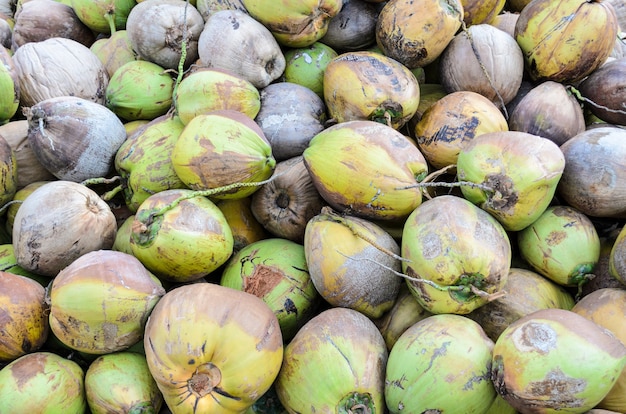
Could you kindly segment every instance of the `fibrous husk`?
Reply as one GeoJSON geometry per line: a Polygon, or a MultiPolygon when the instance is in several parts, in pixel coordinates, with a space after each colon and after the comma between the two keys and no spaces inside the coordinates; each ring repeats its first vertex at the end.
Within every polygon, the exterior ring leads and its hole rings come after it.
{"type": "Polygon", "coordinates": [[[260,93],[260,110],[255,118],[272,147],[272,152],[276,160],[283,160],[301,155],[311,139],[325,128],[326,114],[326,108],[323,100],[311,90],[299,84],[287,82],[279,82],[268,85],[260,93]]]}
{"type": "Polygon", "coordinates": [[[285,58],[279,45],[268,29],[248,14],[238,10],[223,10],[215,13],[207,20],[198,41],[198,53],[201,64],[213,68],[226,70],[239,76],[248,81],[258,88],[263,88],[280,77],[285,68],[285,58]]]}
{"type": "Polygon", "coordinates": [[[583,110],[579,102],[566,88],[562,83],[551,81],[545,81],[532,88],[517,104],[511,113],[508,121],[510,130],[525,132],[553,140],[559,146],[572,137],[585,130],[585,120],[583,110]]]}
{"type": "Polygon", "coordinates": [[[376,43],[375,32],[378,15],[378,11],[375,5],[361,0],[344,0],[340,12],[330,19],[325,35],[319,41],[338,51],[352,51],[361,50],[376,43]]]}
{"type": "Polygon", "coordinates": [[[626,156],[626,130],[613,126],[603,126],[589,129],[571,138],[561,146],[565,159],[565,168],[557,187],[558,194],[564,202],[592,217],[626,217],[626,168],[623,161],[626,156]]]}
{"type": "Polygon", "coordinates": [[[470,25],[466,30],[462,31],[453,38],[441,55],[439,65],[441,82],[448,92],[463,90],[473,91],[483,95],[502,108],[514,98],[521,84],[524,73],[524,60],[522,52],[515,39],[491,25],[487,24],[470,25]]]}
{"type": "Polygon", "coordinates": [[[19,173],[17,177],[17,182],[18,190],[31,183],[41,181],[50,181],[57,178],[43,166],[36,156],[28,139],[28,120],[14,120],[0,126],[0,134],[9,144],[12,148],[15,156],[19,173]]]}
{"type": "Polygon", "coordinates": [[[30,0],[22,3],[18,13],[16,15],[12,38],[12,48],[15,50],[25,43],[40,41],[55,37],[69,38],[78,42],[88,47],[95,41],[95,33],[83,23],[75,13],[73,8],[66,4],[53,0],[30,0]]]}
{"type": "Polygon", "coordinates": [[[266,230],[273,234],[293,241],[302,242],[306,226],[309,220],[320,212],[325,203],[315,187],[301,157],[297,157],[277,162],[273,180],[265,184],[251,196],[251,209],[253,214],[266,230]]]}
{"type": "Polygon", "coordinates": [[[82,98],[67,96],[61,96],[41,101],[29,109],[27,116],[29,125],[28,140],[36,156],[44,167],[59,179],[79,182],[87,179],[105,177],[113,168],[115,154],[126,138],[126,131],[120,119],[107,107],[82,98]]]}
{"type": "Polygon", "coordinates": [[[63,96],[72,96],[86,99],[103,105],[105,92],[109,79],[106,69],[96,55],[86,46],[74,40],[56,37],[38,42],[29,42],[18,48],[12,57],[17,70],[20,88],[20,102],[23,107],[30,107],[45,99],[63,96]]]}
{"type": "Polygon", "coordinates": [[[62,269],[87,252],[102,249],[110,249],[114,242],[117,229],[116,219],[109,206],[96,192],[85,186],[71,181],[57,180],[47,183],[36,189],[25,199],[16,213],[12,235],[12,241],[17,262],[23,268],[37,274],[53,277],[62,269]]]}
{"type": "Polygon", "coordinates": [[[126,30],[133,48],[141,58],[150,61],[167,69],[177,69],[182,56],[183,41],[185,43],[185,58],[183,66],[187,67],[198,58],[198,40],[204,26],[204,20],[196,8],[188,2],[177,0],[147,0],[139,3],[131,9],[126,24],[126,30]]]}

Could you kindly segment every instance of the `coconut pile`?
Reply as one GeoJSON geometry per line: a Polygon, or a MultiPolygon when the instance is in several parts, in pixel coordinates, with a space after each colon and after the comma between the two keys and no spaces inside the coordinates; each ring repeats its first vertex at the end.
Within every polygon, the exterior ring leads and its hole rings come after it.
{"type": "Polygon", "coordinates": [[[307,413],[609,414],[626,412],[626,51],[626,0],[283,0],[0,0],[0,413],[286,414],[307,413]]]}

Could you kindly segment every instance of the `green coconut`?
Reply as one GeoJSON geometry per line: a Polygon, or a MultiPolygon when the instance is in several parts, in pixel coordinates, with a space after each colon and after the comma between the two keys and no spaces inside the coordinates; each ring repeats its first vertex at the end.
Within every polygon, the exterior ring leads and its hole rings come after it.
{"type": "Polygon", "coordinates": [[[23,356],[13,361],[0,370],[0,406],[3,413],[40,413],[47,412],[51,413],[82,414],[86,412],[87,406],[84,390],[84,371],[77,363],[51,352],[34,352],[23,356]]]}
{"type": "Polygon", "coordinates": [[[311,280],[308,270],[304,247],[300,244],[286,239],[276,238],[270,238],[257,241],[245,246],[230,258],[223,268],[220,285],[248,292],[262,299],[276,314],[285,343],[290,341],[301,326],[314,316],[321,301],[320,296],[311,280]]]}
{"type": "Polygon", "coordinates": [[[107,414],[113,412],[122,412],[132,414],[157,414],[163,403],[163,397],[158,388],[154,379],[150,374],[145,355],[133,352],[121,351],[100,356],[91,363],[85,373],[85,393],[91,414],[107,414]]]}
{"type": "Polygon", "coordinates": [[[190,189],[201,191],[219,188],[224,191],[217,191],[210,196],[218,199],[241,198],[251,195],[259,188],[258,182],[268,179],[273,173],[276,163],[271,146],[261,129],[252,119],[239,111],[224,109],[198,115],[187,124],[177,140],[172,152],[171,159],[174,169],[179,177],[190,189]]]}
{"type": "Polygon", "coordinates": [[[496,392],[490,378],[491,356],[494,343],[486,335],[478,323],[463,316],[451,314],[431,315],[414,324],[401,335],[390,352],[386,369],[385,396],[387,406],[391,414],[405,413],[484,413],[492,404],[496,396],[496,392]]]}
{"type": "Polygon", "coordinates": [[[503,131],[486,133],[476,137],[460,150],[457,160],[457,169],[459,181],[472,183],[461,187],[464,197],[491,214],[509,231],[517,231],[526,227],[536,220],[551,203],[565,166],[565,158],[558,145],[549,139],[518,131],[503,131]]]}
{"type": "Polygon", "coordinates": [[[421,305],[430,312],[438,314],[444,313],[467,314],[501,296],[509,273],[512,255],[511,245],[507,233],[496,219],[464,198],[452,195],[443,195],[428,200],[416,208],[405,222],[402,235],[401,250],[403,272],[411,278],[407,282],[409,287],[421,305]]]}
{"type": "Polygon", "coordinates": [[[517,233],[518,249],[522,258],[534,269],[542,275],[562,286],[581,286],[594,277],[593,272],[600,259],[601,242],[597,231],[591,219],[577,209],[567,205],[549,207],[530,225],[517,233]]]}
{"type": "Polygon", "coordinates": [[[128,137],[118,150],[115,157],[115,168],[122,179],[123,194],[125,202],[130,210],[135,212],[141,204],[151,195],[167,189],[187,188],[175,172],[171,159],[172,151],[184,127],[179,118],[164,115],[153,120],[138,129],[128,137]]]}
{"type": "Polygon", "coordinates": [[[114,72],[109,81],[105,95],[105,105],[121,118],[130,121],[144,119],[151,120],[166,113],[172,105],[172,95],[174,87],[174,79],[164,68],[152,62],[141,60],[133,60],[124,64],[114,72]]]}
{"type": "Polygon", "coordinates": [[[188,282],[197,280],[211,273],[225,263],[234,252],[234,240],[232,232],[223,213],[211,200],[188,189],[172,189],[162,191],[147,198],[140,206],[136,213],[132,226],[130,247],[133,253],[144,265],[150,271],[163,280],[177,282],[188,282]]]}
{"type": "Polygon", "coordinates": [[[498,393],[519,412],[529,412],[545,414],[573,413],[582,414],[596,406],[607,394],[616,382],[626,364],[626,347],[614,335],[594,322],[570,310],[556,309],[544,309],[532,313],[509,325],[496,341],[493,349],[492,380],[498,393]]]}
{"type": "Polygon", "coordinates": [[[325,69],[332,59],[338,56],[338,53],[332,48],[320,42],[316,42],[306,47],[287,49],[284,54],[286,62],[286,66],[282,78],[284,81],[298,84],[307,87],[323,99],[324,91],[323,82],[325,69]]]}

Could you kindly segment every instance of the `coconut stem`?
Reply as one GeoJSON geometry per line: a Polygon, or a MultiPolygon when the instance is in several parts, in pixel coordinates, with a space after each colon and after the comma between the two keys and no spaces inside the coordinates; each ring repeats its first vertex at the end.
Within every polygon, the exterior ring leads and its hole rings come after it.
{"type": "Polygon", "coordinates": [[[322,213],[326,214],[335,222],[343,225],[349,229],[353,234],[355,236],[365,241],[380,251],[398,260],[403,261],[409,261],[396,254],[388,249],[384,247],[379,245],[376,241],[365,235],[361,232],[357,230],[353,224],[349,222],[346,218],[334,211],[329,207],[326,206],[322,208],[322,213]]]}
{"type": "MultiPolygon", "coordinates": [[[[357,258],[351,257],[338,251],[339,254],[349,259],[358,261],[363,260],[374,263],[382,267],[398,276],[414,282],[426,284],[440,291],[452,291],[471,292],[476,294],[475,291],[480,292],[480,296],[484,297],[489,294],[473,286],[470,287],[465,285],[454,285],[442,286],[428,279],[417,278],[395,270],[370,258],[357,258]]],[[[410,262],[410,260],[402,257],[402,260],[410,262]]]]}
{"type": "Polygon", "coordinates": [[[15,204],[21,203],[24,201],[22,200],[12,200],[3,205],[0,209],[0,215],[4,214],[4,213],[8,208],[10,205],[15,204]]]}
{"type": "Polygon", "coordinates": [[[115,22],[115,7],[114,5],[110,5],[110,6],[106,12],[103,17],[107,22],[109,25],[110,34],[112,35],[116,33],[117,28],[115,22]]]}
{"type": "Polygon", "coordinates": [[[444,182],[421,182],[408,186],[395,188],[398,190],[409,189],[413,188],[434,187],[446,187],[450,188],[466,186],[472,188],[476,188],[482,190],[486,192],[495,193],[495,191],[493,188],[481,183],[477,183],[464,181],[459,181],[450,183],[444,182]]]}
{"type": "MultiPolygon", "coordinates": [[[[609,112],[622,114],[626,114],[626,111],[618,109],[609,108],[603,105],[598,104],[587,98],[582,95],[580,91],[572,86],[570,85],[566,87],[568,91],[574,95],[577,99],[583,102],[591,105],[596,108],[604,110],[609,112]]],[[[623,102],[622,105],[624,108],[626,106],[623,102]]]]}
{"type": "Polygon", "coordinates": [[[183,195],[174,200],[170,203],[151,213],[148,222],[152,222],[155,217],[163,215],[180,204],[180,202],[201,196],[208,197],[233,190],[238,188],[247,187],[258,187],[271,182],[277,178],[288,173],[290,169],[299,164],[298,162],[294,162],[293,164],[280,173],[275,173],[268,179],[256,182],[237,182],[224,186],[203,190],[191,191],[189,194],[183,195]]]}
{"type": "Polygon", "coordinates": [[[178,63],[178,71],[176,80],[174,84],[172,95],[172,104],[174,108],[176,108],[177,100],[177,91],[178,87],[182,80],[184,71],[184,64],[186,59],[187,53],[187,32],[188,28],[187,19],[187,11],[189,4],[189,0],[186,0],[184,9],[183,18],[183,27],[181,47],[181,56],[178,63]]]}
{"type": "Polygon", "coordinates": [[[476,58],[482,71],[487,79],[488,83],[494,91],[500,103],[500,107],[507,121],[509,117],[505,102],[498,90],[495,86],[488,72],[481,59],[477,49],[474,42],[473,38],[468,28],[463,19],[463,13],[459,13],[459,18],[461,21],[462,30],[467,37],[469,41],[472,51],[476,58]]]}
{"type": "Polygon", "coordinates": [[[107,184],[111,184],[119,181],[122,178],[119,176],[114,176],[110,178],[101,177],[91,178],[89,178],[79,183],[86,186],[92,185],[107,184]]]}

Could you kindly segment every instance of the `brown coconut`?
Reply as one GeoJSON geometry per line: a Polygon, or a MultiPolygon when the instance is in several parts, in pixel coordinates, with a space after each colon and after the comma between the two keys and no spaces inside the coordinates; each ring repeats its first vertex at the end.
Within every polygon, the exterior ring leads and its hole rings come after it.
{"type": "Polygon", "coordinates": [[[514,98],[520,87],[524,73],[524,61],[522,51],[513,37],[489,24],[478,24],[469,27],[455,36],[441,55],[439,64],[441,84],[450,92],[464,90],[477,92],[494,102],[501,109],[514,98]]]}
{"type": "Polygon", "coordinates": [[[559,146],[569,139],[585,130],[585,119],[582,107],[574,95],[568,91],[563,84],[552,81],[546,81],[534,87],[523,97],[510,114],[508,122],[511,130],[531,133],[552,140],[559,146]]]}
{"type": "Polygon", "coordinates": [[[579,86],[579,90],[585,100],[584,105],[592,114],[609,123],[620,125],[626,125],[626,108],[624,104],[626,101],[626,58],[620,58],[608,62],[590,74],[579,86]]]}
{"type": "Polygon", "coordinates": [[[35,42],[44,40],[55,37],[59,37],[72,39],[88,47],[95,41],[95,33],[85,25],[77,16],[73,8],[66,4],[53,0],[30,0],[22,3],[19,9],[19,13],[16,14],[12,38],[12,48],[15,50],[22,45],[29,42],[35,42]]]}
{"type": "Polygon", "coordinates": [[[13,55],[13,61],[17,70],[20,90],[20,102],[23,107],[29,107],[45,99],[62,96],[73,96],[83,98],[97,103],[104,104],[105,92],[109,79],[106,69],[103,64],[93,52],[86,46],[72,39],[55,37],[38,42],[29,42],[18,48],[13,55]]]}

